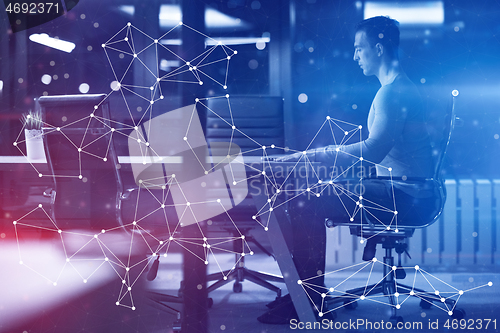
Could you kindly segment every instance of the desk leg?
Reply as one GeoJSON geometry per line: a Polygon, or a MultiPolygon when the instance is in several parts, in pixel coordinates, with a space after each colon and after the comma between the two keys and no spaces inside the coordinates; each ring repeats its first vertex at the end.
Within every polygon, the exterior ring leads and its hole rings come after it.
{"type": "Polygon", "coordinates": [[[207,306],[208,300],[206,284],[206,272],[207,268],[204,262],[198,258],[205,258],[205,256],[202,245],[204,241],[200,241],[203,237],[198,224],[187,226],[182,229],[182,236],[185,238],[199,239],[201,244],[191,244],[187,243],[186,247],[183,251],[183,303],[181,333],[208,333],[208,310],[207,306]]]}
{"type": "MultiPolygon", "coordinates": [[[[302,286],[297,283],[299,276],[291,255],[291,252],[284,237],[283,228],[287,228],[285,224],[287,220],[286,214],[284,210],[284,206],[274,209],[272,213],[268,211],[260,215],[262,223],[268,223],[268,234],[270,239],[274,254],[285,281],[288,291],[291,296],[294,305],[301,322],[315,322],[316,318],[308,297],[302,286]]],[[[253,196],[257,209],[267,206],[267,196],[261,194],[253,196]]],[[[266,193],[263,187],[260,193],[266,193]]]]}

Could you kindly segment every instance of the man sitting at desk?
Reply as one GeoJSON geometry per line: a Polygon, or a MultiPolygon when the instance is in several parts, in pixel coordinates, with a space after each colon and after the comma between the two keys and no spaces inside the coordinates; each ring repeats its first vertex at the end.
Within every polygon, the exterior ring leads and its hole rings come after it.
{"type": "MultiPolygon", "coordinates": [[[[338,222],[360,222],[360,209],[354,217],[347,212],[354,212],[355,205],[361,202],[388,208],[372,212],[369,217],[373,221],[383,221],[388,224],[396,213],[406,224],[411,223],[417,225],[431,220],[436,208],[437,184],[434,180],[428,180],[434,176],[434,164],[429,137],[427,131],[422,101],[416,87],[409,79],[400,67],[398,59],[399,35],[398,22],[387,17],[378,16],[357,23],[354,46],[354,57],[366,76],[375,75],[382,84],[372,103],[367,120],[369,135],[366,140],[351,145],[337,146],[327,146],[278,158],[277,161],[297,161],[307,158],[311,161],[348,166],[353,165],[353,160],[362,157],[365,164],[376,163],[377,178],[363,180],[358,202],[345,197],[346,193],[336,195],[313,197],[307,202],[307,194],[293,200],[289,211],[292,225],[293,244],[292,249],[294,261],[301,279],[308,279],[308,282],[318,286],[317,293],[310,291],[314,303],[321,304],[321,294],[324,284],[326,241],[326,231],[324,223],[326,217],[338,222]],[[389,181],[391,176],[395,181],[389,181]]],[[[297,316],[289,295],[270,304],[271,309],[257,319],[263,323],[286,324],[297,316]]]]}

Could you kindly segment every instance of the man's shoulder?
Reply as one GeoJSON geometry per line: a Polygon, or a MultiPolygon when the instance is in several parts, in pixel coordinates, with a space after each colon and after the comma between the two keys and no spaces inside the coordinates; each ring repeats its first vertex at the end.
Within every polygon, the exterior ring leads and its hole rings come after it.
{"type": "Polygon", "coordinates": [[[374,101],[376,105],[377,104],[387,106],[393,106],[395,107],[402,104],[406,107],[414,107],[421,103],[421,98],[418,90],[411,80],[405,75],[397,78],[393,83],[382,86],[377,93],[374,101]]]}

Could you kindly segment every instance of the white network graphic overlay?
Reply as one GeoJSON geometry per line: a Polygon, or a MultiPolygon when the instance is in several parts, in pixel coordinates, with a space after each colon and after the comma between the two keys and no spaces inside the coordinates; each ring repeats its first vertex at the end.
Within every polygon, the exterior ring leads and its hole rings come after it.
{"type": "MultiPolygon", "coordinates": [[[[212,46],[193,59],[183,59],[177,54],[160,43],[161,39],[179,27],[197,31],[181,23],[158,39],[148,36],[129,23],[102,46],[112,68],[115,80],[111,90],[93,110],[89,110],[89,115],[79,120],[89,127],[92,121],[108,127],[108,133],[84,145],[85,135],[79,142],[68,139],[78,152],[79,160],[74,162],[79,168],[80,172],[70,177],[84,180],[81,173],[81,154],[86,154],[104,162],[108,160],[109,149],[101,156],[94,154],[90,148],[100,140],[109,140],[108,147],[112,144],[111,139],[119,134],[128,138],[128,132],[138,129],[142,123],[152,119],[153,108],[161,104],[164,99],[160,83],[165,82],[202,85],[206,79],[226,90],[230,59],[238,52],[213,39],[212,46]],[[144,101],[145,111],[138,122],[128,108],[132,125],[113,121],[108,125],[103,118],[94,113],[112,94],[120,94],[128,107],[126,94],[132,94],[144,101]],[[140,58],[148,52],[153,52],[159,65],[158,48],[163,48],[177,58],[182,66],[161,76],[159,68],[148,68],[140,58]],[[150,74],[151,85],[139,87],[127,83],[132,65],[139,61],[150,74]],[[209,65],[226,62],[226,73],[221,81],[204,71],[209,65]],[[128,63],[124,72],[119,73],[109,55],[112,51],[124,54],[123,61],[128,63]],[[151,42],[143,49],[137,49],[134,43],[134,34],[145,34],[151,42]],[[177,77],[187,72],[192,74],[192,80],[182,80],[177,77]]],[[[185,238],[177,236],[181,224],[172,225],[166,212],[174,206],[167,202],[171,185],[176,184],[175,176],[168,176],[160,186],[156,180],[146,178],[142,183],[152,182],[161,191],[160,195],[154,194],[146,184],[137,194],[135,205],[134,221],[121,226],[102,230],[97,234],[61,229],[41,204],[25,215],[13,222],[19,247],[20,263],[33,270],[23,262],[18,226],[43,229],[59,234],[66,259],[60,272],[54,278],[39,274],[56,286],[63,270],[68,266],[78,270],[72,263],[76,260],[93,260],[101,263],[95,270],[108,263],[114,270],[123,286],[115,304],[135,309],[132,291],[140,276],[160,253],[167,257],[172,244],[185,248],[189,245],[202,243],[205,257],[196,257],[208,265],[211,256],[223,274],[223,270],[213,251],[223,251],[233,253],[242,257],[254,253],[228,212],[225,213],[239,235],[235,237],[209,237],[200,226],[202,239],[185,238]],[[122,259],[107,242],[106,235],[120,232],[127,228],[130,239],[128,257],[122,259]],[[53,228],[25,223],[24,219],[37,210],[42,210],[53,228]],[[149,227],[144,223],[150,215],[158,213],[164,216],[161,233],[149,227]],[[131,253],[138,240],[150,255],[137,262],[133,262],[131,253]],[[141,215],[140,206],[143,198],[157,203],[156,209],[141,215]],[[80,248],[71,250],[65,237],[76,235],[84,240],[80,248]],[[223,247],[233,242],[243,242],[244,253],[236,253],[223,247]],[[85,257],[85,248],[96,247],[102,252],[102,256],[85,257]]],[[[349,156],[356,160],[350,167],[335,175],[323,176],[316,171],[306,152],[290,169],[278,171],[272,168],[272,162],[256,164],[244,163],[245,167],[253,172],[245,179],[229,179],[233,183],[250,181],[258,178],[265,182],[267,190],[267,205],[257,208],[258,213],[250,218],[267,231],[269,227],[269,221],[263,221],[261,216],[304,195],[315,196],[344,194],[343,199],[356,203],[352,210],[343,205],[352,222],[355,217],[365,214],[389,230],[398,231],[398,215],[395,201],[390,207],[385,207],[364,198],[355,192],[340,186],[338,181],[358,166],[376,164],[363,159],[362,150],[359,156],[349,156]],[[290,189],[286,184],[301,167],[307,170],[306,183],[304,187],[290,189]],[[389,221],[377,219],[374,211],[393,213],[389,221]]],[[[361,126],[328,117],[318,131],[330,130],[333,144],[340,148],[357,135],[361,141],[361,126]]],[[[478,289],[458,290],[415,265],[414,286],[418,278],[425,280],[436,294],[443,298],[460,297],[467,291],[478,289]],[[451,291],[436,289],[430,280],[438,281],[444,287],[451,291]]],[[[342,286],[345,280],[332,287],[314,286],[307,282],[314,277],[300,281],[304,290],[312,300],[311,293],[317,293],[318,288],[326,288],[321,295],[325,301],[314,309],[321,315],[336,310],[326,307],[328,298],[344,294],[346,289],[342,286]]],[[[296,152],[284,147],[266,146],[242,132],[231,116],[230,120],[223,119],[232,132],[231,139],[235,132],[246,137],[255,144],[255,150],[262,150],[262,158],[268,158],[267,148],[280,149],[286,152],[296,152]]],[[[359,268],[351,277],[366,269],[370,270],[366,286],[372,277],[373,266],[381,261],[372,260],[324,274],[329,275],[347,269],[359,268]]],[[[211,98],[226,98],[231,113],[231,99],[229,95],[216,97],[198,98],[194,101],[218,116],[218,110],[209,109],[206,101],[211,98]]],[[[56,131],[64,134],[65,126],[57,127],[45,122],[43,135],[56,131]]],[[[412,294],[396,294],[397,308],[401,307],[412,294]]],[[[360,299],[390,305],[381,301],[375,296],[361,296],[360,299]]],[[[25,155],[19,144],[24,142],[21,138],[24,127],[13,144],[25,155]]],[[[434,305],[450,314],[454,311],[443,302],[443,306],[434,305]]],[[[32,163],[35,171],[42,177],[58,177],[62,175],[42,175],[32,163]]],[[[93,277],[94,272],[89,275],[81,276],[84,283],[93,277]]],[[[139,142],[148,147],[147,138],[139,142]]],[[[312,147],[317,134],[311,141],[308,148],[312,147]]],[[[356,301],[358,297],[354,295],[348,301],[356,301]]],[[[384,167],[391,174],[392,168],[384,167]]],[[[346,154],[339,149],[335,153],[346,154]]],[[[219,163],[228,163],[223,158],[219,163]]],[[[236,158],[228,154],[227,159],[236,158]]],[[[237,262],[229,272],[235,269],[237,262]]],[[[211,38],[200,33],[205,38],[211,38]]]]}

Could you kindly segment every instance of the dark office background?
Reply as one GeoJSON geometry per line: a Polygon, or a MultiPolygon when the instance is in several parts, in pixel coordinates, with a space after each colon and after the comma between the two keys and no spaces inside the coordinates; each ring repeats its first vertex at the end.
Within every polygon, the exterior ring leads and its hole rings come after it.
{"type": "MultiPolygon", "coordinates": [[[[240,26],[227,28],[208,25],[206,32],[213,37],[270,37],[270,42],[260,51],[254,44],[232,45],[239,53],[231,60],[228,90],[208,88],[207,95],[236,94],[282,95],[285,99],[287,147],[303,150],[316,133],[327,115],[361,124],[365,122],[370,103],[378,87],[377,78],[364,76],[353,59],[353,26],[363,18],[364,1],[288,0],[265,1],[249,0],[229,0],[224,1],[205,1],[206,6],[240,21],[240,26]],[[297,98],[301,94],[307,95],[307,102],[301,103],[297,98]]],[[[401,61],[409,77],[418,85],[426,102],[431,119],[445,108],[452,88],[461,91],[456,113],[464,121],[456,128],[447,158],[444,172],[447,178],[498,178],[500,174],[498,166],[499,144],[499,105],[498,98],[500,70],[499,59],[500,5],[495,1],[444,0],[444,23],[440,25],[402,26],[401,61]]],[[[111,1],[83,0],[64,16],[34,28],[15,33],[11,33],[6,15],[2,16],[0,39],[0,79],[4,82],[0,102],[0,155],[21,154],[11,145],[21,129],[20,114],[34,107],[33,99],[42,95],[77,94],[81,83],[87,83],[90,88],[88,93],[109,93],[112,76],[108,62],[100,45],[107,40],[128,22],[152,35],[161,35],[171,29],[157,20],[160,5],[175,5],[177,1],[111,1]],[[33,33],[46,33],[77,44],[72,53],[66,53],[31,42],[28,38],[33,33]],[[52,81],[47,85],[40,81],[43,74],[52,75],[52,81]]],[[[312,145],[317,146],[330,143],[328,133],[322,131],[312,145]]],[[[177,86],[165,83],[165,90],[173,97],[182,93],[177,86]]],[[[174,32],[168,38],[177,38],[174,32]]]]}

